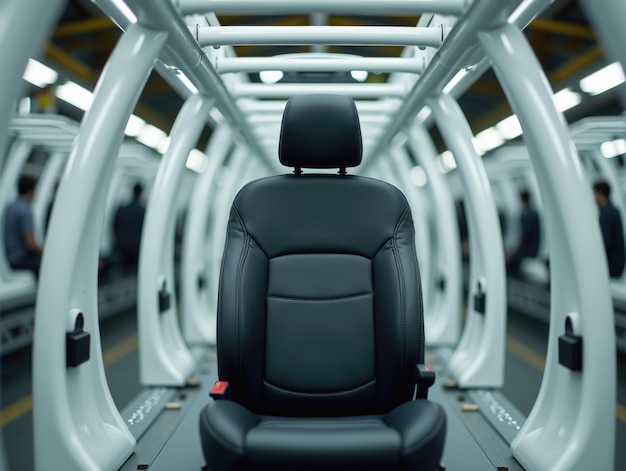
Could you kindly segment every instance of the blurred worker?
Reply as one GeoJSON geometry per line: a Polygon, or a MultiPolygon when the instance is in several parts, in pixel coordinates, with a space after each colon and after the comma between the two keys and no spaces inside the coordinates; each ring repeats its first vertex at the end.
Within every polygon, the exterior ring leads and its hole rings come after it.
{"type": "Polygon", "coordinates": [[[118,265],[134,266],[137,265],[143,224],[145,213],[145,206],[142,204],[141,199],[143,192],[143,187],[140,183],[136,183],[133,188],[132,200],[128,203],[119,207],[115,215],[113,226],[114,238],[114,245],[112,259],[113,264],[118,265]]]}
{"type": "Polygon", "coordinates": [[[30,176],[22,176],[18,183],[18,198],[6,207],[4,215],[4,236],[6,257],[10,266],[15,269],[29,269],[38,277],[41,261],[42,248],[37,244],[34,234],[34,220],[31,205],[37,180],[30,176]]]}
{"type": "Polygon", "coordinates": [[[540,227],[539,214],[531,204],[529,192],[524,190],[520,194],[520,199],[522,206],[522,211],[520,216],[521,234],[519,241],[515,249],[507,258],[507,269],[510,274],[514,274],[518,272],[521,261],[526,258],[533,257],[537,257],[540,243],[540,227]]]}
{"type": "Polygon", "coordinates": [[[614,206],[610,200],[611,189],[609,185],[606,181],[598,181],[593,186],[593,190],[596,202],[599,208],[599,219],[609,270],[610,277],[615,278],[620,277],[624,269],[625,261],[625,252],[622,219],[618,209],[614,206]]]}

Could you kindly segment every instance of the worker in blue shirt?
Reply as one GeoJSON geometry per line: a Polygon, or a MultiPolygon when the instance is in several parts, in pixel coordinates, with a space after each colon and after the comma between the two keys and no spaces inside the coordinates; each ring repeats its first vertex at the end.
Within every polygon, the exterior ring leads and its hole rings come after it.
{"type": "Polygon", "coordinates": [[[42,249],[37,242],[34,235],[34,223],[31,205],[37,180],[30,176],[22,176],[18,183],[18,198],[6,207],[4,215],[4,233],[5,251],[8,263],[13,269],[28,269],[38,276],[41,260],[42,249]]]}
{"type": "Polygon", "coordinates": [[[539,215],[530,202],[530,193],[525,190],[520,193],[520,199],[522,206],[522,211],[520,216],[521,234],[519,241],[516,248],[507,258],[507,269],[510,274],[518,273],[520,264],[523,259],[537,256],[539,251],[540,239],[540,224],[539,215]]]}
{"type": "Polygon", "coordinates": [[[610,199],[611,188],[606,181],[598,181],[593,186],[594,197],[599,208],[599,221],[607,259],[610,277],[617,278],[621,276],[625,265],[625,251],[622,219],[619,211],[612,203],[610,199]]]}

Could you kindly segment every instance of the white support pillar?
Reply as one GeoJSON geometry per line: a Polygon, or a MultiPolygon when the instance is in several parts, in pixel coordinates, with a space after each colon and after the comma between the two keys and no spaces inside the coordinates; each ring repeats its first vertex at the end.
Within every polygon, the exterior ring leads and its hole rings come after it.
{"type": "Polygon", "coordinates": [[[537,400],[527,420],[511,445],[515,458],[528,470],[565,470],[614,469],[616,382],[615,333],[607,264],[592,195],[585,178],[563,116],[555,108],[547,79],[522,33],[513,25],[508,25],[478,35],[487,55],[491,58],[497,76],[524,131],[524,137],[540,189],[549,244],[551,280],[550,321],[549,341],[544,375],[537,400]],[[583,338],[582,371],[573,371],[559,364],[558,337],[565,333],[566,318],[571,320],[573,334],[583,338]]]}
{"type": "Polygon", "coordinates": [[[176,195],[183,176],[190,151],[194,148],[207,121],[214,101],[198,94],[189,97],[179,112],[171,133],[171,143],[160,164],[153,190],[147,207],[140,248],[138,290],[139,352],[141,381],[143,385],[158,385],[183,386],[187,378],[193,373],[195,362],[182,337],[178,319],[178,305],[176,301],[174,270],[174,244],[176,221],[176,195]],[[159,299],[168,299],[161,306],[159,299]]]}
{"type": "Polygon", "coordinates": [[[237,192],[245,182],[247,171],[251,167],[250,151],[245,147],[237,147],[234,152],[227,168],[226,180],[216,196],[214,217],[206,241],[208,249],[207,255],[208,277],[208,290],[210,305],[217,310],[220,270],[226,235],[226,230],[233,200],[237,192]]]}
{"type": "Polygon", "coordinates": [[[433,263],[434,278],[436,282],[431,313],[425,312],[425,336],[427,345],[437,345],[452,346],[458,342],[460,331],[461,301],[462,295],[461,245],[454,201],[444,177],[435,164],[437,153],[430,136],[422,125],[414,125],[409,132],[408,143],[419,164],[425,171],[428,181],[427,188],[430,194],[430,202],[433,208],[435,241],[437,245],[436,259],[433,263]]]}
{"type": "Polygon", "coordinates": [[[463,184],[468,217],[470,244],[470,273],[466,323],[460,342],[449,362],[449,371],[457,380],[460,387],[468,388],[483,387],[502,387],[504,380],[506,326],[507,313],[505,265],[503,247],[497,212],[482,159],[477,155],[472,143],[473,136],[470,127],[457,102],[449,95],[441,95],[428,100],[436,123],[447,145],[454,155],[463,184]]]}
{"type": "Polygon", "coordinates": [[[54,196],[54,187],[58,182],[67,159],[67,152],[59,151],[54,151],[48,158],[46,164],[37,184],[36,192],[32,204],[36,237],[39,243],[43,244],[44,240],[45,226],[48,207],[54,196]]]}
{"type": "Polygon", "coordinates": [[[221,170],[232,144],[232,131],[227,125],[222,125],[214,131],[206,152],[209,159],[208,168],[196,178],[187,213],[185,229],[183,234],[181,264],[181,290],[182,298],[181,303],[183,331],[186,340],[190,343],[207,343],[214,344],[216,336],[216,307],[209,302],[207,287],[207,275],[208,271],[204,255],[206,250],[205,237],[216,191],[215,177],[221,170]]]}
{"type": "Polygon", "coordinates": [[[69,470],[117,470],[133,451],[135,440],[122,419],[112,399],[105,376],[99,330],[97,277],[100,236],[107,190],[124,135],[124,128],[165,41],[166,34],[134,24],[130,27],[119,41],[98,82],[92,106],[85,115],[58,191],[55,210],[50,222],[47,242],[43,255],[36,308],[33,353],[33,403],[35,468],[39,471],[55,468],[69,470]],[[75,368],[66,365],[66,336],[79,325],[81,316],[84,320],[84,331],[90,334],[89,359],[75,368]]]}
{"type": "Polygon", "coordinates": [[[17,98],[21,96],[24,85],[22,76],[27,64],[28,59],[36,54],[51,26],[65,2],[58,0],[25,0],[21,1],[4,1],[0,3],[0,169],[5,157],[5,146],[6,130],[10,120],[16,110],[17,98]]]}
{"type": "Polygon", "coordinates": [[[431,289],[432,283],[430,282],[432,275],[432,245],[430,229],[428,221],[428,209],[424,201],[424,194],[413,183],[411,179],[411,170],[412,166],[409,161],[409,156],[404,148],[398,147],[393,147],[390,152],[390,157],[389,164],[391,169],[396,175],[402,189],[410,204],[415,231],[415,242],[418,259],[422,291],[424,312],[432,310],[431,302],[433,298],[431,289]]]}

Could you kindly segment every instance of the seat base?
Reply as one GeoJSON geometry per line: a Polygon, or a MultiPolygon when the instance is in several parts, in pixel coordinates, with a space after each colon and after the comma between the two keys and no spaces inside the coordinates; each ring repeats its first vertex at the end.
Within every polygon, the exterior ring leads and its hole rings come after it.
{"type": "Polygon", "coordinates": [[[208,405],[201,414],[200,427],[203,449],[210,471],[302,470],[424,470],[431,471],[437,469],[443,450],[446,423],[443,409],[438,404],[422,400],[406,402],[386,414],[369,416],[306,418],[262,416],[253,413],[239,404],[228,400],[218,400],[208,405]]]}

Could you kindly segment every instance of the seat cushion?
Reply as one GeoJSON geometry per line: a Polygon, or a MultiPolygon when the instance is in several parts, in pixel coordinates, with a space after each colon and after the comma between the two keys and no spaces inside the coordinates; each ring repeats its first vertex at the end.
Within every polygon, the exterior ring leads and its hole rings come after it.
{"type": "Polygon", "coordinates": [[[200,427],[204,454],[210,471],[277,470],[429,470],[436,470],[442,454],[445,434],[445,416],[442,408],[438,404],[422,400],[406,402],[384,415],[323,418],[304,418],[260,416],[232,401],[220,400],[208,405],[201,414],[200,427]]]}

